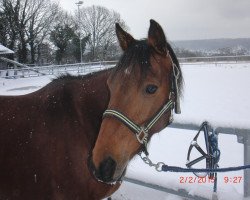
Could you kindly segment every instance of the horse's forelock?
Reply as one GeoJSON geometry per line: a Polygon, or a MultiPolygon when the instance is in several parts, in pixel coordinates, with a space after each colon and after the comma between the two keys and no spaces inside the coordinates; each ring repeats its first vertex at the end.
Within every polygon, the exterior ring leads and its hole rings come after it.
{"type": "Polygon", "coordinates": [[[123,72],[127,69],[129,69],[130,73],[134,73],[136,69],[135,70],[136,66],[139,66],[140,72],[141,77],[146,77],[147,72],[151,70],[150,57],[152,53],[153,49],[147,44],[147,40],[139,40],[141,41],[137,41],[126,50],[121,57],[116,66],[114,70],[113,76],[116,76],[118,73],[123,72]]]}

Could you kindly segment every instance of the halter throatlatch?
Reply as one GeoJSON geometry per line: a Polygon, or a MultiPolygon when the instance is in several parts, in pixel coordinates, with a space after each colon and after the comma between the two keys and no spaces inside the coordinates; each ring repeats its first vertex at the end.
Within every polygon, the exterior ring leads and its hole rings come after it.
{"type": "Polygon", "coordinates": [[[172,110],[174,109],[176,114],[180,114],[181,112],[180,108],[179,89],[178,84],[178,80],[180,76],[180,72],[177,66],[173,61],[168,51],[168,55],[171,60],[172,65],[173,69],[173,78],[171,86],[171,91],[169,97],[169,99],[166,104],[162,106],[162,107],[154,116],[151,120],[143,125],[139,125],[135,123],[119,111],[112,109],[108,109],[104,112],[103,117],[111,116],[114,117],[120,121],[130,129],[135,135],[139,143],[143,145],[144,147],[143,152],[147,155],[148,155],[147,146],[149,131],[157,122],[165,112],[171,112],[169,123],[171,123],[173,119],[172,114],[172,110]]]}

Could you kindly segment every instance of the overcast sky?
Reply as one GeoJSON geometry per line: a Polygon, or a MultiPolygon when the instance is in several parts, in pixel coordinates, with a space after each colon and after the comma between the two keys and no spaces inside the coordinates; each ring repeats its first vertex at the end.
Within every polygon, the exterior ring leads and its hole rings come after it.
{"type": "MultiPolygon", "coordinates": [[[[161,24],[166,34],[168,39],[173,40],[203,39],[220,38],[239,38],[250,37],[250,0],[84,0],[84,4],[81,6],[101,5],[113,10],[117,11],[130,29],[130,33],[137,39],[147,36],[147,33],[150,19],[154,19],[161,24]]],[[[76,4],[77,0],[58,0],[62,7],[70,12],[74,12],[77,8],[76,4]]]]}

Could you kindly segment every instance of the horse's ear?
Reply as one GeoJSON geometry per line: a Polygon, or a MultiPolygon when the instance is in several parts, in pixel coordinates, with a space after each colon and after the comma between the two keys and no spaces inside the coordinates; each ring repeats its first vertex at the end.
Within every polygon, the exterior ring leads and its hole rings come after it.
{"type": "Polygon", "coordinates": [[[123,51],[125,51],[131,44],[135,42],[135,39],[128,33],[124,31],[118,23],[116,23],[116,34],[120,45],[123,51]]]}
{"type": "Polygon", "coordinates": [[[163,30],[161,26],[155,21],[151,19],[150,22],[150,26],[148,34],[148,44],[150,45],[160,54],[166,55],[167,53],[167,41],[163,30]]]}

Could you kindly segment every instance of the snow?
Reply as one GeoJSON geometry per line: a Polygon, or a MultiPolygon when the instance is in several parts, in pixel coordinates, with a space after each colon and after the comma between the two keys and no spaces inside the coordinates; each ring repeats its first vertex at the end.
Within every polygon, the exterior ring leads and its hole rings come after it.
{"type": "Polygon", "coordinates": [[[181,102],[182,114],[175,116],[175,122],[200,124],[202,121],[207,120],[215,127],[219,126],[243,128],[250,128],[250,116],[248,112],[250,109],[249,99],[250,95],[249,85],[250,85],[250,63],[240,63],[238,64],[209,64],[197,66],[198,65],[188,65],[182,67],[185,82],[183,98],[181,102]]]}
{"type": "MultiPolygon", "coordinates": [[[[214,127],[219,126],[243,128],[250,128],[250,116],[248,112],[250,109],[249,101],[250,95],[249,85],[250,85],[250,63],[239,63],[237,64],[221,64],[183,65],[182,69],[185,82],[183,98],[181,102],[182,115],[175,115],[175,121],[181,123],[192,123],[199,124],[205,120],[209,121],[214,127]]],[[[129,164],[126,177],[140,180],[144,182],[170,188],[177,191],[181,189],[187,190],[189,194],[212,199],[213,193],[213,184],[207,180],[205,184],[196,182],[190,183],[180,183],[182,178],[186,179],[195,178],[193,174],[157,172],[151,167],[145,165],[137,155],[129,164]]],[[[153,137],[149,145],[150,159],[154,162],[162,161],[169,165],[185,167],[187,156],[187,150],[196,132],[188,130],[183,130],[171,128],[167,128],[157,134],[153,137]]],[[[0,78],[0,95],[20,95],[29,93],[37,90],[50,82],[55,76],[41,76],[40,77],[13,79],[8,79],[0,78]]],[[[177,200],[182,199],[180,197],[140,186],[128,182],[124,182],[121,187],[112,197],[113,199],[126,200],[148,199],[177,200]]],[[[243,145],[237,142],[237,137],[234,135],[227,135],[219,134],[219,147],[221,151],[220,167],[236,166],[243,165],[243,145]]],[[[238,183],[225,183],[224,178],[243,177],[243,171],[224,173],[218,174],[218,191],[217,195],[219,200],[234,199],[243,199],[243,180],[238,183]]],[[[204,142],[201,137],[198,142],[204,146],[204,142]]],[[[202,164],[196,167],[204,167],[202,164]]]]}
{"type": "Polygon", "coordinates": [[[42,76],[38,77],[22,78],[14,79],[10,79],[0,78],[0,95],[21,95],[31,93],[42,88],[43,87],[53,80],[54,77],[55,79],[55,76],[42,76]]]}
{"type": "Polygon", "coordinates": [[[13,51],[0,44],[0,55],[3,54],[10,54],[15,53],[13,51]]]}
{"type": "Polygon", "coordinates": [[[113,195],[112,196],[112,200],[141,200],[145,199],[156,200],[182,200],[182,198],[178,196],[170,194],[163,192],[158,191],[153,189],[146,188],[132,183],[126,182],[124,182],[121,186],[118,192],[117,192],[113,195]]]}

